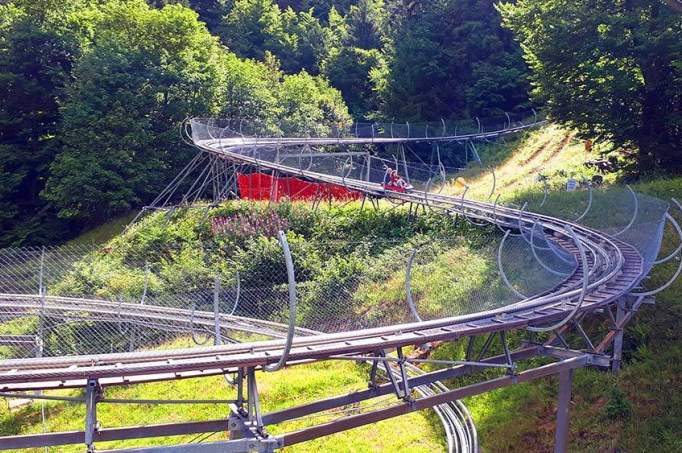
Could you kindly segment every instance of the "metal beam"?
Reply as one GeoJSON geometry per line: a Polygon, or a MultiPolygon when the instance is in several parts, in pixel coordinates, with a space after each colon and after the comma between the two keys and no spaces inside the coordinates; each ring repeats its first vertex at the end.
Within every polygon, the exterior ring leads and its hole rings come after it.
{"type": "MultiPolygon", "coordinates": [[[[229,419],[217,419],[208,421],[111,428],[101,428],[94,433],[94,441],[98,442],[184,435],[216,432],[229,430],[229,419]]],[[[389,394],[394,391],[392,384],[388,383],[374,388],[335,397],[262,415],[262,424],[267,426],[302,417],[323,411],[389,394]]],[[[85,434],[83,430],[70,432],[53,433],[0,437],[0,450],[47,447],[83,443],[85,434]]],[[[409,384],[412,388],[431,383],[464,375],[471,371],[471,367],[459,366],[425,374],[409,379],[409,384]]],[[[538,353],[538,346],[530,346],[512,353],[512,357],[517,360],[533,357],[538,353]]],[[[484,359],[490,363],[503,363],[506,359],[504,355],[484,359]]]]}
{"type": "Polygon", "coordinates": [[[520,382],[525,382],[585,366],[588,360],[586,356],[581,356],[519,373],[513,376],[505,376],[466,386],[431,396],[421,398],[413,401],[395,405],[387,408],[344,418],[283,435],[284,447],[373,423],[419,410],[426,409],[455,400],[511,385],[520,382]]]}
{"type": "Polygon", "coordinates": [[[567,369],[559,372],[559,389],[557,415],[557,420],[555,436],[555,444],[554,453],[564,453],[567,451],[569,430],[569,419],[571,391],[573,369],[567,369]]]}
{"type": "MultiPolygon", "coordinates": [[[[385,383],[375,388],[343,395],[280,411],[263,415],[263,424],[268,425],[275,424],[345,405],[357,403],[372,398],[389,394],[395,390],[391,383],[385,383]]],[[[413,388],[439,381],[450,379],[468,374],[473,368],[463,365],[428,373],[409,379],[409,386],[413,388]]],[[[538,346],[531,346],[512,353],[512,357],[517,360],[533,357],[538,354],[538,346]]],[[[503,354],[483,360],[489,363],[503,363],[507,360],[503,354]]]]}
{"type": "Polygon", "coordinates": [[[625,324],[626,312],[624,309],[625,300],[620,300],[617,306],[616,321],[617,324],[613,344],[613,351],[612,372],[617,373],[620,369],[622,357],[623,333],[625,324]]]}
{"type": "Polygon", "coordinates": [[[200,443],[186,444],[170,446],[147,447],[111,450],[98,450],[99,453],[249,453],[253,452],[264,453],[269,453],[281,447],[281,439],[277,438],[270,438],[261,440],[253,439],[240,439],[220,442],[200,443]]]}

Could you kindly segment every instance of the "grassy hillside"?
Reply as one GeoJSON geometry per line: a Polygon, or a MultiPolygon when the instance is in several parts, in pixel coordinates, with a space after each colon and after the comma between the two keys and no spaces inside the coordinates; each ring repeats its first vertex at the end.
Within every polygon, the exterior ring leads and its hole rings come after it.
{"type": "MultiPolygon", "coordinates": [[[[680,427],[682,415],[682,303],[679,296],[682,292],[682,280],[678,280],[670,288],[658,295],[655,306],[645,305],[625,330],[623,370],[617,375],[593,369],[580,369],[575,373],[571,411],[571,451],[592,452],[615,452],[682,451],[682,438],[680,427]]],[[[494,391],[465,400],[474,417],[484,451],[535,452],[552,452],[558,381],[552,378],[494,391]]],[[[569,176],[578,179],[591,177],[596,172],[583,166],[584,161],[597,158],[596,154],[587,154],[582,143],[574,139],[571,133],[552,125],[530,134],[523,140],[503,149],[490,148],[490,152],[497,179],[497,189],[503,200],[519,202],[542,198],[542,184],[535,179],[538,174],[547,175],[550,188],[560,191],[569,176]]],[[[672,197],[682,200],[682,177],[639,182],[632,186],[635,191],[668,200],[672,197]]],[[[473,168],[464,175],[471,188],[466,197],[487,198],[492,182],[492,172],[473,168]]],[[[655,288],[671,277],[679,261],[674,260],[667,265],[656,267],[646,287],[655,288]]],[[[667,226],[662,253],[671,253],[679,242],[672,227],[667,226]]],[[[446,190],[460,195],[463,190],[460,184],[452,183],[446,190]]],[[[604,177],[606,184],[613,183],[618,174],[604,177]]],[[[672,214],[682,223],[682,213],[673,210],[672,214]]]]}
{"type": "MultiPolygon", "coordinates": [[[[320,451],[340,453],[346,452],[405,451],[425,453],[444,450],[444,434],[436,418],[428,412],[420,412],[337,435],[287,448],[288,452],[314,453],[320,451]]],[[[289,368],[277,373],[257,373],[263,411],[268,412],[315,400],[331,394],[340,394],[366,387],[367,372],[349,362],[337,363],[328,362],[289,368]]],[[[101,404],[98,408],[98,417],[104,427],[215,419],[225,417],[229,409],[222,405],[125,405],[101,404]]],[[[106,398],[135,399],[228,399],[234,397],[234,392],[221,377],[215,377],[106,389],[106,398]]],[[[0,431],[4,434],[35,433],[44,430],[40,420],[40,404],[34,404],[10,414],[5,407],[0,406],[0,431]]],[[[48,431],[83,429],[85,413],[83,404],[48,402],[46,406],[48,431]]],[[[98,448],[103,449],[150,445],[166,445],[180,442],[190,443],[202,440],[226,440],[226,433],[216,433],[211,435],[191,435],[167,438],[99,443],[98,448]]],[[[329,416],[312,416],[286,423],[268,430],[274,434],[298,429],[328,420],[329,416]]],[[[48,449],[53,452],[83,452],[83,445],[48,449]]],[[[386,397],[380,399],[379,404],[388,401],[386,397]]],[[[360,407],[352,407],[350,411],[358,411],[360,407]]],[[[78,395],[75,391],[68,395],[78,395]]]]}
{"type": "MultiPolygon", "coordinates": [[[[447,252],[415,268],[413,287],[423,309],[433,315],[443,310],[442,299],[430,297],[429,290],[454,276],[458,282],[439,294],[448,299],[465,301],[472,290],[485,285],[495,268],[486,262],[489,232],[431,214],[411,218],[406,210],[392,209],[387,202],[378,212],[355,204],[313,210],[305,204],[283,204],[270,207],[263,203],[234,202],[206,213],[202,210],[178,212],[169,224],[161,215],[152,216],[109,243],[106,255],[97,258],[96,265],[63,284],[72,292],[92,292],[108,297],[121,290],[136,294],[142,280],[133,264],[158,255],[164,258],[154,273],[152,288],[156,291],[174,291],[188,282],[175,276],[188,271],[206,277],[217,270],[225,271],[224,255],[214,257],[215,250],[227,251],[247,277],[254,264],[272,259],[272,223],[286,222],[295,257],[316,289],[360,273],[367,276],[366,286],[360,286],[353,299],[355,315],[373,309],[387,317],[404,305],[402,290],[404,286],[404,262],[414,243],[429,241],[447,245],[447,252]],[[212,234],[211,218],[230,217],[253,227],[260,240],[247,239],[247,230],[230,228],[223,235],[212,234]],[[124,268],[123,276],[108,277],[111,268],[124,268]],[[251,222],[255,218],[270,218],[265,224],[251,222]],[[381,275],[369,271],[377,267],[381,275]]],[[[624,370],[618,375],[588,369],[576,371],[572,406],[571,451],[682,451],[679,433],[682,410],[682,347],[680,343],[682,304],[675,298],[682,290],[681,281],[659,296],[656,307],[644,306],[626,330],[624,370]]],[[[504,146],[490,145],[479,149],[483,159],[496,169],[497,191],[509,202],[541,197],[537,174],[546,176],[552,189],[560,190],[568,177],[591,177],[595,171],[584,167],[585,159],[595,159],[571,133],[550,125],[504,146]]],[[[473,413],[484,451],[552,451],[557,383],[555,378],[494,391],[465,401],[473,413]]],[[[434,414],[425,411],[294,447],[288,451],[443,451],[445,438],[434,414]]],[[[259,374],[265,411],[365,387],[366,370],[349,363],[324,363],[291,368],[279,374],[259,374]]],[[[105,426],[223,417],[227,409],[219,406],[148,406],[122,407],[104,405],[99,413],[105,426]]],[[[108,390],[108,398],[162,398],[169,395],[180,398],[228,397],[228,386],[219,378],[207,378],[108,390]]],[[[0,433],[7,434],[41,432],[39,403],[11,413],[0,405],[0,433]]],[[[79,429],[84,416],[82,406],[47,402],[48,430],[79,429]]],[[[634,186],[635,190],[665,199],[682,196],[682,178],[644,182],[634,186]]],[[[467,196],[487,199],[492,181],[491,169],[469,169],[464,176],[471,189],[467,196]]],[[[81,244],[109,239],[109,232],[120,228],[128,219],[122,219],[79,239],[81,244]]],[[[647,284],[654,288],[672,273],[675,262],[656,271],[647,284]]],[[[272,429],[276,433],[322,420],[311,417],[272,429]]],[[[451,358],[460,345],[439,348],[436,357],[451,358]]],[[[664,250],[671,251],[677,246],[671,228],[665,236],[664,250]]],[[[463,187],[452,180],[445,191],[462,194],[463,187]]],[[[191,435],[180,439],[159,439],[158,443],[198,440],[191,435]]],[[[5,330],[21,334],[21,325],[6,325],[5,330]]],[[[143,445],[144,440],[100,446],[143,445]]],[[[81,447],[51,451],[82,451],[81,447]]]]}
{"type": "Polygon", "coordinates": [[[85,245],[100,244],[106,242],[123,233],[126,227],[134,218],[138,212],[131,212],[113,219],[99,226],[87,231],[75,238],[67,242],[68,245],[85,245]]]}
{"type": "MultiPolygon", "coordinates": [[[[682,306],[679,296],[682,292],[682,281],[678,281],[657,297],[655,306],[645,305],[626,328],[624,342],[624,364],[621,372],[616,374],[590,369],[577,369],[574,379],[571,412],[571,451],[600,452],[615,452],[682,451],[680,424],[682,420],[682,306]]],[[[464,401],[472,411],[481,439],[485,451],[536,452],[552,452],[558,379],[552,378],[501,389],[464,401]]],[[[682,198],[682,177],[637,184],[635,190],[662,198],[682,198]]],[[[647,283],[647,287],[654,288],[666,281],[679,263],[675,261],[656,270],[647,283]]],[[[668,231],[664,239],[663,250],[669,252],[676,247],[677,241],[672,231],[668,231]]],[[[682,221],[682,213],[676,212],[675,217],[682,221]]]]}
{"type": "MultiPolygon", "coordinates": [[[[583,141],[576,139],[575,134],[553,124],[528,133],[508,143],[499,143],[479,145],[479,152],[483,165],[483,169],[473,162],[468,169],[457,175],[463,177],[464,181],[451,179],[443,193],[459,194],[463,192],[462,181],[469,185],[468,198],[487,199],[495,183],[495,195],[500,194],[503,201],[514,197],[517,192],[531,189],[542,190],[542,184],[538,177],[546,178],[550,188],[557,190],[564,184],[567,178],[571,177],[580,180],[584,178],[588,179],[597,173],[595,169],[586,167],[584,162],[598,158],[597,147],[588,153],[585,149],[583,141]]],[[[616,175],[603,176],[606,182],[613,182],[616,175]]]]}

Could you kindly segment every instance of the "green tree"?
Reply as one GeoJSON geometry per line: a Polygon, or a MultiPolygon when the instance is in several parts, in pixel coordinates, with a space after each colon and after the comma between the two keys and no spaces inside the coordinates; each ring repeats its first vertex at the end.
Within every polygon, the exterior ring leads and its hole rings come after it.
{"type": "Polygon", "coordinates": [[[279,122],[283,131],[290,133],[321,135],[333,133],[335,127],[347,126],[350,121],[348,110],[339,91],[331,87],[325,78],[311,76],[304,71],[296,75],[285,75],[277,92],[278,102],[280,110],[279,117],[279,122]]]}
{"type": "Polygon", "coordinates": [[[501,28],[499,15],[490,0],[441,0],[409,2],[405,0],[389,0],[387,6],[390,16],[386,28],[391,41],[387,47],[388,63],[386,70],[375,73],[380,94],[384,116],[410,120],[436,120],[442,117],[487,116],[525,107],[528,85],[525,68],[519,46],[513,40],[511,34],[501,28]],[[475,91],[485,87],[485,96],[477,95],[475,91]]]}
{"type": "Polygon", "coordinates": [[[347,14],[351,7],[357,0],[275,0],[282,10],[290,8],[297,12],[303,12],[312,10],[315,17],[319,18],[326,21],[328,18],[332,9],[335,9],[343,14],[347,14]]]}
{"type": "Polygon", "coordinates": [[[196,13],[179,5],[169,5],[160,10],[151,9],[142,1],[110,2],[101,8],[101,20],[94,34],[93,42],[74,70],[74,84],[68,88],[68,98],[63,105],[63,124],[61,130],[64,149],[51,165],[51,174],[44,192],[45,198],[59,207],[61,217],[98,222],[149,199],[161,189],[166,181],[186,160],[189,152],[178,141],[178,124],[189,115],[214,115],[223,103],[224,88],[225,52],[197,19],[196,13]]]}
{"type": "MultiPolygon", "coordinates": [[[[227,56],[225,76],[225,101],[221,109],[221,116],[229,118],[258,118],[271,125],[278,118],[279,108],[276,90],[281,76],[276,62],[260,63],[253,60],[241,60],[233,54],[227,56]]],[[[265,60],[271,60],[267,55],[265,60]]]]}
{"type": "Polygon", "coordinates": [[[236,0],[233,7],[224,19],[220,29],[220,35],[227,46],[239,56],[247,58],[263,59],[267,50],[280,56],[290,44],[290,38],[285,30],[281,9],[271,0],[236,0]]]}
{"type": "Polygon", "coordinates": [[[521,0],[516,3],[505,3],[500,6],[505,26],[513,31],[522,44],[527,62],[532,69],[533,93],[536,99],[545,105],[553,118],[588,135],[612,140],[616,145],[639,148],[638,166],[640,172],[649,172],[656,167],[677,171],[682,170],[682,160],[679,153],[682,148],[682,88],[680,66],[682,55],[682,17],[660,0],[623,1],[605,0],[521,0]]]}
{"type": "Polygon", "coordinates": [[[77,35],[66,28],[69,13],[77,6],[72,2],[61,3],[38,1],[34,2],[17,2],[0,6],[0,102],[0,230],[4,232],[0,244],[19,244],[24,242],[43,243],[60,239],[64,225],[56,225],[48,219],[54,213],[39,196],[45,185],[49,166],[60,147],[58,125],[60,120],[59,103],[63,97],[63,90],[80,51],[80,43],[77,35]]]}
{"type": "Polygon", "coordinates": [[[346,17],[346,21],[348,25],[348,38],[347,45],[364,49],[378,49],[382,47],[382,40],[384,29],[384,0],[359,0],[357,4],[350,7],[350,11],[346,17]]]}
{"type": "Polygon", "coordinates": [[[329,31],[313,14],[312,10],[296,13],[289,7],[283,14],[284,23],[290,45],[278,56],[282,62],[282,67],[285,72],[294,73],[303,69],[312,74],[318,74],[320,70],[320,63],[327,54],[328,35],[329,31]]]}
{"type": "Polygon", "coordinates": [[[233,0],[189,0],[188,6],[195,10],[198,14],[200,19],[205,22],[209,30],[214,33],[218,30],[223,17],[223,16],[227,14],[232,5],[233,0]]]}
{"type": "Polygon", "coordinates": [[[288,73],[295,73],[303,69],[312,74],[319,74],[319,64],[327,52],[328,31],[314,15],[313,10],[297,12],[288,7],[282,11],[273,0],[236,0],[235,5],[226,16],[220,29],[221,37],[228,47],[241,57],[263,60],[268,51],[279,59],[283,70],[288,73]]]}
{"type": "Polygon", "coordinates": [[[378,108],[372,77],[372,72],[383,66],[383,54],[377,49],[366,49],[347,46],[333,49],[325,62],[324,74],[329,80],[332,86],[340,90],[353,116],[359,118],[371,116],[378,108]]]}
{"type": "Polygon", "coordinates": [[[323,62],[323,72],[333,86],[340,90],[353,115],[359,118],[372,116],[378,108],[377,98],[372,75],[385,65],[383,49],[383,25],[384,21],[383,0],[361,0],[358,4],[351,7],[348,15],[344,18],[332,8],[329,17],[328,36],[329,50],[326,58],[323,62]]]}

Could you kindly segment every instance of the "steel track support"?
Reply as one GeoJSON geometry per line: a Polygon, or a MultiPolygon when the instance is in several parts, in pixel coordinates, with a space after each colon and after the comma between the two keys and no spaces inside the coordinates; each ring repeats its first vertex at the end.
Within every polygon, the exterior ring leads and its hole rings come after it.
{"type": "MultiPolygon", "coordinates": [[[[236,453],[246,453],[255,452],[270,453],[283,446],[281,438],[270,436],[265,432],[260,405],[254,367],[250,367],[245,370],[241,368],[236,379],[238,387],[238,395],[237,404],[230,404],[231,415],[228,420],[228,428],[231,441],[224,443],[215,443],[216,449],[207,451],[223,452],[232,451],[236,453]],[[240,384],[244,379],[245,375],[247,386],[247,406],[244,410],[240,384]]],[[[191,449],[180,451],[192,451],[191,449]]]]}
{"type": "Polygon", "coordinates": [[[261,435],[265,435],[264,431],[258,391],[255,375],[255,368],[250,366],[247,370],[247,388],[248,404],[247,411],[249,424],[261,435]]]}
{"type": "Polygon", "coordinates": [[[591,340],[583,328],[579,321],[577,321],[573,323],[575,327],[585,342],[590,351],[594,351],[595,347],[591,340]]]}
{"type": "Polygon", "coordinates": [[[235,440],[244,438],[244,431],[242,428],[242,420],[239,416],[237,410],[236,406],[228,419],[228,424],[229,440],[235,440]]]}
{"type": "Polygon", "coordinates": [[[282,438],[271,438],[262,440],[250,439],[241,439],[217,442],[198,443],[174,445],[170,446],[146,447],[125,449],[107,450],[98,453],[257,453],[272,453],[277,449],[282,448],[282,438]]]}
{"type": "Polygon", "coordinates": [[[245,373],[244,368],[239,368],[236,375],[235,379],[235,383],[237,388],[237,407],[240,411],[244,411],[244,385],[245,373]]]}
{"type": "MultiPolygon", "coordinates": [[[[375,389],[379,386],[378,385],[376,381],[378,369],[378,365],[379,361],[377,360],[373,360],[372,362],[372,366],[370,372],[370,376],[368,386],[371,389],[375,389]]],[[[382,352],[383,351],[378,351],[374,353],[377,356],[381,356],[382,352]]]]}
{"type": "Polygon", "coordinates": [[[557,339],[565,349],[571,349],[570,345],[569,344],[562,334],[559,330],[555,330],[554,333],[556,337],[556,341],[557,339]]]}
{"type": "Polygon", "coordinates": [[[507,371],[509,375],[514,375],[515,369],[515,364],[512,359],[507,340],[505,330],[500,331],[500,341],[502,344],[506,361],[508,366],[508,371],[507,371]]]}
{"type": "Polygon", "coordinates": [[[99,383],[96,379],[89,379],[86,386],[86,394],[85,398],[86,410],[86,415],[84,437],[84,443],[86,444],[87,452],[94,452],[94,442],[96,433],[99,428],[97,418],[97,402],[101,399],[102,389],[99,383]]]}
{"type": "Polygon", "coordinates": [[[625,304],[625,298],[619,300],[617,305],[616,320],[616,324],[614,327],[616,333],[613,344],[612,361],[612,372],[616,373],[620,370],[622,358],[623,332],[624,328],[623,321],[626,315],[625,304]]]}
{"type": "Polygon", "coordinates": [[[496,332],[491,332],[493,333],[490,333],[477,357],[476,361],[480,362],[486,354],[496,335],[496,332]]]}
{"type": "Polygon", "coordinates": [[[564,369],[559,374],[559,390],[558,399],[557,418],[555,436],[555,444],[554,453],[567,453],[569,430],[569,423],[571,390],[573,369],[564,369]]]}
{"type": "Polygon", "coordinates": [[[397,347],[397,353],[399,360],[398,364],[401,376],[402,383],[403,389],[403,399],[408,402],[412,401],[412,400],[407,372],[405,367],[406,359],[402,351],[402,347],[397,347]]]}
{"type": "Polygon", "coordinates": [[[471,361],[473,360],[474,348],[474,341],[475,337],[471,335],[468,339],[467,344],[465,359],[466,362],[471,361]]]}
{"type": "MultiPolygon", "coordinates": [[[[393,387],[395,393],[398,398],[402,398],[403,396],[399,385],[391,369],[390,365],[388,361],[384,359],[383,363],[385,371],[393,387]]],[[[379,356],[385,358],[385,353],[382,349],[379,356]]]]}

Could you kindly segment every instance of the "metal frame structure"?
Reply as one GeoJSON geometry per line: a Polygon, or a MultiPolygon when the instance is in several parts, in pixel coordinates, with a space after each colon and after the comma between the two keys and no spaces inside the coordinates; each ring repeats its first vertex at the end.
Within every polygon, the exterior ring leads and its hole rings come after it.
{"type": "MultiPolygon", "coordinates": [[[[567,451],[570,391],[573,370],[587,366],[617,370],[621,361],[623,328],[641,306],[658,291],[636,292],[647,271],[643,258],[633,246],[609,234],[571,222],[518,209],[446,195],[418,191],[392,192],[373,181],[321,173],[284,164],[278,159],[263,162],[253,150],[306,146],[453,141],[467,143],[473,140],[507,135],[537,125],[512,126],[495,132],[480,132],[476,134],[445,135],[417,137],[393,137],[377,136],[373,125],[371,137],[354,136],[348,137],[249,137],[230,129],[231,136],[201,120],[192,120],[192,130],[209,130],[207,135],[193,134],[193,143],[208,156],[212,167],[218,159],[232,166],[246,165],[312,180],[337,184],[363,193],[369,200],[384,198],[399,204],[422,206],[445,215],[461,216],[477,224],[493,224],[505,231],[505,236],[530,234],[530,243],[535,253],[534,234],[540,230],[549,250],[570,255],[577,264],[553,290],[527,297],[516,290],[520,301],[504,307],[468,315],[423,321],[411,301],[409,305],[416,322],[362,330],[327,334],[296,328],[295,269],[284,233],[279,235],[286,261],[289,284],[290,309],[288,325],[197,310],[167,309],[140,304],[109,304],[101,301],[63,298],[44,295],[0,294],[0,306],[19,311],[23,308],[71,311],[87,310],[109,320],[123,316],[132,324],[184,320],[190,333],[196,324],[215,334],[215,346],[124,354],[7,360],[0,363],[0,390],[3,396],[27,397],[24,392],[68,388],[86,388],[84,431],[0,437],[0,449],[27,448],[83,443],[93,452],[97,442],[199,433],[230,432],[230,441],[117,450],[132,452],[182,451],[187,452],[266,452],[422,409],[437,407],[454,413],[463,426],[472,422],[456,400],[499,388],[558,374],[559,390],[555,452],[567,451]],[[227,375],[237,391],[234,400],[212,401],[230,408],[230,417],[218,420],[106,429],[97,425],[97,404],[138,403],[107,400],[104,396],[109,386],[213,375],[227,375]],[[261,412],[256,370],[271,371],[321,360],[351,360],[371,363],[368,389],[270,413],[261,412]],[[395,403],[278,436],[268,435],[267,426],[371,400],[390,394],[395,395],[395,403]],[[446,360],[417,359],[405,353],[405,348],[434,342],[468,340],[465,357],[446,360]],[[269,335],[273,340],[249,343],[221,344],[221,330],[227,328],[269,335]],[[588,337],[581,323],[586,317],[602,320],[604,335],[598,342],[588,337]],[[510,331],[528,332],[528,340],[512,347],[507,339],[510,331]],[[469,384],[449,389],[438,382],[470,375],[469,384]],[[427,362],[441,368],[420,375],[414,365],[427,362]],[[380,383],[377,377],[382,366],[388,382],[380,383]],[[547,359],[541,366],[527,360],[536,357],[547,359]],[[537,341],[538,334],[548,337],[537,341]]],[[[469,438],[465,451],[477,451],[474,426],[461,428],[460,438],[469,438]]],[[[667,261],[681,252],[682,246],[659,262],[667,261]]],[[[633,224],[636,213],[628,225],[616,234],[621,235],[633,224]]],[[[410,270],[414,252],[407,267],[408,296],[410,270]]],[[[682,229],[667,215],[682,238],[682,229]]],[[[183,404],[191,401],[164,401],[169,404],[183,404]]]]}

